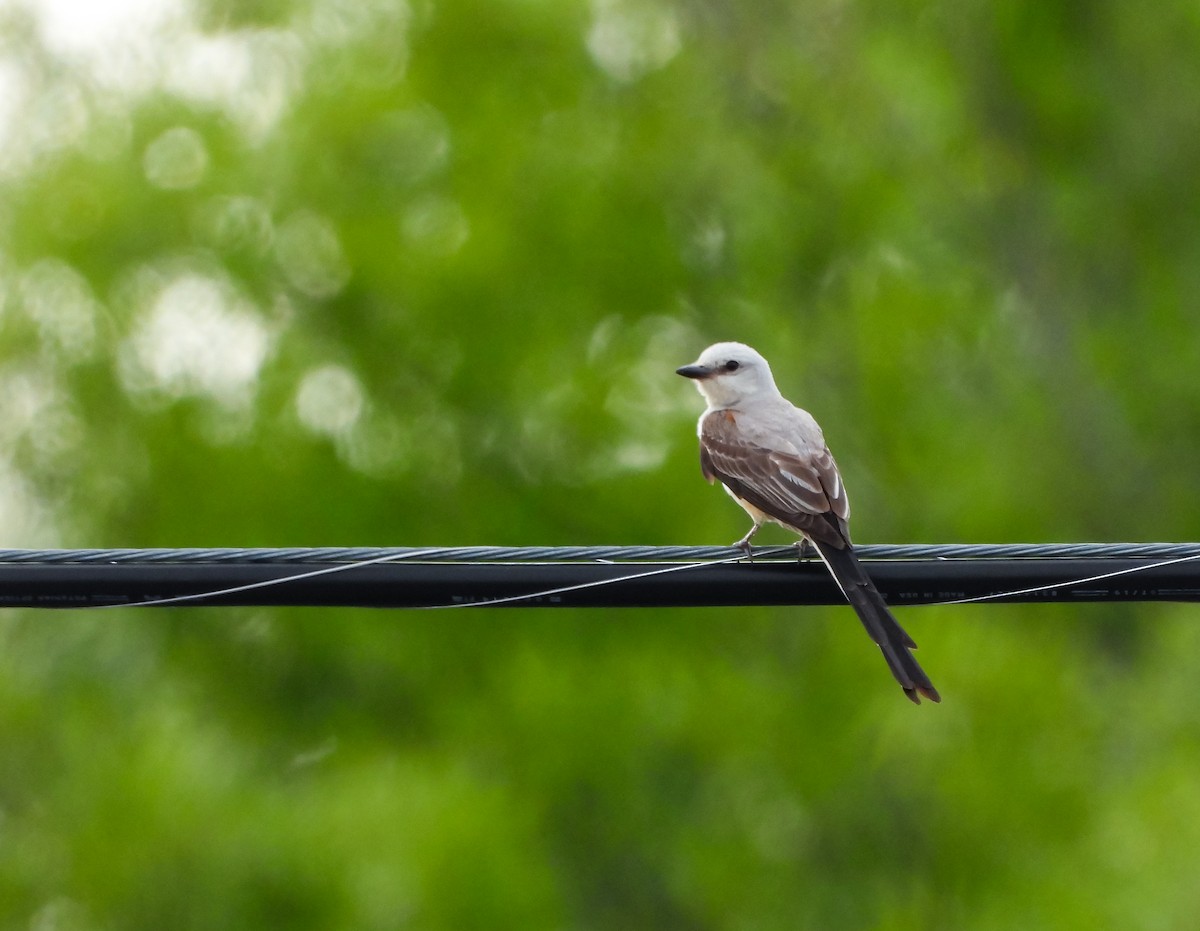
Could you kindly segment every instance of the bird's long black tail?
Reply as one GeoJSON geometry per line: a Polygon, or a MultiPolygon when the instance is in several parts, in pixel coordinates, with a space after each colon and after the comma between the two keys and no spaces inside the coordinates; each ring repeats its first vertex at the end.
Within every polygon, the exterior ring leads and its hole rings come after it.
{"type": "Polygon", "coordinates": [[[917,645],[895,619],[884,600],[859,562],[850,545],[840,550],[827,543],[814,541],[820,555],[849,602],[858,615],[871,638],[879,647],[890,669],[908,697],[919,705],[922,695],[935,702],[940,702],[940,696],[927,675],[910,652],[917,645]]]}

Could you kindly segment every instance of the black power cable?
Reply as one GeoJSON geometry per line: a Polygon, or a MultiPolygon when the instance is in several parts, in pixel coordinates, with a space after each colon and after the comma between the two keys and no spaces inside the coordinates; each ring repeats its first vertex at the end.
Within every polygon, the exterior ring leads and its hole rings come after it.
{"type": "MultiPolygon", "coordinates": [[[[498,604],[522,607],[668,607],[844,603],[844,599],[818,560],[797,560],[794,547],[763,547],[746,563],[735,549],[720,547],[559,547],[349,548],[0,551],[0,606],[72,608],[145,604],[338,606],[430,608],[498,604]]],[[[1200,544],[1009,544],[1001,545],[877,545],[857,548],[878,588],[892,605],[934,604],[968,600],[1024,602],[1145,601],[1200,601],[1200,544]]]]}

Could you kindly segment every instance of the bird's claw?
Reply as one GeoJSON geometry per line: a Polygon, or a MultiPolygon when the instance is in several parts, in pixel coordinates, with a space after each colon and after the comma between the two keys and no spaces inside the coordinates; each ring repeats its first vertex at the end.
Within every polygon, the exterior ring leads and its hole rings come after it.
{"type": "Polygon", "coordinates": [[[814,545],[807,539],[802,539],[796,543],[797,553],[798,560],[809,559],[819,555],[818,551],[814,545]]]}
{"type": "Polygon", "coordinates": [[[747,534],[731,545],[741,550],[748,561],[753,562],[753,550],[750,542],[760,529],[760,524],[756,522],[747,534]]]}

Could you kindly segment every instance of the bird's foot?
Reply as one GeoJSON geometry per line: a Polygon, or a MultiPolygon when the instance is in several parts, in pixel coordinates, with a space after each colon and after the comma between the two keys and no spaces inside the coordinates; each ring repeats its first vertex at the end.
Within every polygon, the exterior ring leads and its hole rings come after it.
{"type": "Polygon", "coordinates": [[[760,527],[756,524],[746,535],[731,545],[739,549],[744,553],[747,560],[753,562],[753,550],[750,542],[760,527]]]}
{"type": "Polygon", "coordinates": [[[819,555],[817,548],[807,539],[802,539],[795,544],[797,551],[797,560],[810,559],[819,555]]]}

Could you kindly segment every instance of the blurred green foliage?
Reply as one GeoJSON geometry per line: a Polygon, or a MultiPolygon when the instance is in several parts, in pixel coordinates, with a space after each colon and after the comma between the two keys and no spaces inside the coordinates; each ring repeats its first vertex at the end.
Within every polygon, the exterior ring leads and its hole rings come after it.
{"type": "MultiPolygon", "coordinates": [[[[0,7],[0,533],[6,546],[725,543],[745,531],[743,514],[699,479],[693,427],[701,402],[673,370],[715,339],[742,339],[769,356],[784,392],[820,418],[853,492],[860,542],[1195,539],[1200,418],[1195,296],[1200,290],[1200,15],[1194,5],[809,2],[202,0],[180,9],[165,1],[151,26],[82,49],[58,42],[33,6],[0,7]]],[[[1194,923],[1200,824],[1200,631],[1193,606],[953,607],[906,612],[945,704],[912,708],[902,697],[848,610],[387,612],[186,609],[58,615],[6,611],[0,632],[0,926],[32,929],[139,928],[1188,928],[1194,923]]]]}

